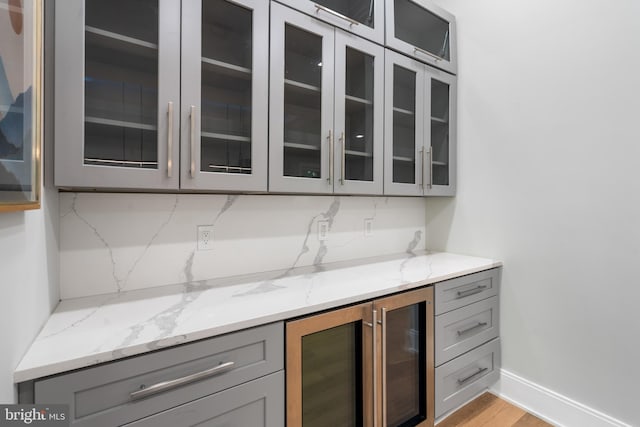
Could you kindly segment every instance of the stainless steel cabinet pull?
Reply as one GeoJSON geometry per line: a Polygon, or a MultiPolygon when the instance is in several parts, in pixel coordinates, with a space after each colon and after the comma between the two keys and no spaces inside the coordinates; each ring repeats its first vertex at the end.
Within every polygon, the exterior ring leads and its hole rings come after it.
{"type": "Polygon", "coordinates": [[[218,375],[233,369],[235,362],[226,362],[212,368],[177,379],[158,383],[148,387],[145,387],[140,390],[130,393],[130,400],[136,400],[167,391],[184,385],[205,379],[213,376],[218,375]]]}
{"type": "Polygon", "coordinates": [[[474,326],[467,328],[463,330],[458,330],[457,332],[458,336],[460,336],[478,328],[482,327],[487,326],[488,323],[486,322],[480,322],[474,326]]]}
{"type": "Polygon", "coordinates": [[[481,292],[488,287],[485,285],[480,285],[475,288],[463,291],[457,291],[457,294],[458,298],[461,298],[473,295],[481,292]]]}
{"type": "Polygon", "coordinates": [[[387,405],[387,389],[386,385],[387,381],[386,358],[386,341],[387,337],[386,324],[386,309],[381,307],[381,316],[382,334],[381,338],[382,342],[382,353],[381,357],[382,369],[382,381],[383,385],[382,390],[382,426],[387,426],[387,413],[386,409],[387,405]]]}
{"type": "Polygon", "coordinates": [[[432,53],[422,49],[415,47],[414,49],[414,53],[420,53],[426,55],[430,57],[436,61],[441,61],[443,58],[440,57],[435,54],[432,53]]]}
{"type": "Polygon", "coordinates": [[[420,183],[420,187],[424,188],[424,181],[425,173],[424,169],[425,165],[425,151],[424,147],[420,149],[421,163],[421,172],[420,183]]]}
{"type": "Polygon", "coordinates": [[[350,26],[358,26],[360,23],[344,15],[326,7],[318,4],[313,4],[316,8],[316,13],[317,13],[322,10],[323,11],[327,13],[342,19],[348,22],[350,26]]]}
{"type": "Polygon", "coordinates": [[[190,174],[191,178],[195,178],[196,170],[196,165],[195,154],[196,148],[195,144],[196,144],[195,138],[196,130],[196,106],[191,105],[190,110],[190,174]]]}
{"type": "Polygon", "coordinates": [[[376,358],[377,349],[376,340],[377,336],[376,332],[377,326],[377,310],[373,309],[372,318],[373,329],[372,333],[373,339],[373,353],[372,351],[373,361],[372,365],[373,369],[373,427],[377,427],[378,423],[377,416],[377,375],[376,364],[377,356],[376,358]]]}
{"type": "Polygon", "coordinates": [[[457,380],[458,384],[461,385],[467,382],[473,378],[488,370],[488,368],[486,367],[484,368],[480,368],[479,370],[472,374],[464,378],[460,379],[457,380]]]}
{"type": "Polygon", "coordinates": [[[340,137],[341,149],[342,149],[341,156],[341,178],[340,176],[341,185],[345,185],[345,164],[346,158],[345,160],[346,152],[346,142],[344,134],[344,132],[342,132],[340,137]]]}
{"type": "Polygon", "coordinates": [[[172,179],[173,147],[173,102],[168,102],[167,117],[167,177],[172,179]]]}
{"type": "Polygon", "coordinates": [[[328,140],[329,144],[329,174],[327,179],[329,185],[332,185],[333,181],[334,167],[334,145],[333,134],[332,130],[329,130],[328,140]]]}
{"type": "Polygon", "coordinates": [[[433,184],[433,149],[431,146],[428,150],[429,158],[429,181],[427,185],[428,188],[431,189],[433,184]]]}

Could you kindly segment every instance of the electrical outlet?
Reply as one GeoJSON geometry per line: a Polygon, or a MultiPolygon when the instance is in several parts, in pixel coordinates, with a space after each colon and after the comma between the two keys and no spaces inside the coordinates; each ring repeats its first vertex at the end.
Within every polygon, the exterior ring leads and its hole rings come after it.
{"type": "Polygon", "coordinates": [[[365,219],[364,220],[364,235],[365,237],[369,237],[373,235],[373,222],[374,222],[373,218],[367,218],[365,219]]]}
{"type": "Polygon", "coordinates": [[[329,229],[329,224],[328,220],[320,220],[322,221],[318,221],[318,240],[320,241],[324,241],[328,239],[329,229]]]}
{"type": "Polygon", "coordinates": [[[209,250],[213,250],[213,225],[201,225],[197,227],[197,247],[198,251],[209,250]]]}

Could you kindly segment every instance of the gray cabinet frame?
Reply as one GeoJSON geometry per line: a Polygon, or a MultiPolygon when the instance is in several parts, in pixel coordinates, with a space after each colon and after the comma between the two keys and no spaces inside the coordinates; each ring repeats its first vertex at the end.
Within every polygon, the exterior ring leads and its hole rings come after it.
{"type": "Polygon", "coordinates": [[[335,104],[334,133],[336,140],[334,166],[334,192],[338,194],[382,194],[383,188],[383,169],[384,79],[384,49],[380,46],[338,29],[336,29],[335,40],[335,104]],[[342,176],[346,167],[344,150],[345,138],[340,136],[345,134],[345,115],[346,51],[347,47],[363,52],[374,57],[374,65],[373,134],[373,181],[342,180],[342,176]]]}
{"type": "Polygon", "coordinates": [[[440,70],[426,66],[425,69],[425,89],[424,136],[428,150],[426,170],[428,175],[426,178],[427,184],[424,189],[424,194],[428,196],[455,196],[457,185],[457,77],[440,70]],[[431,84],[432,80],[440,81],[449,85],[449,113],[448,132],[449,136],[448,143],[448,161],[449,185],[435,185],[433,182],[433,147],[431,144],[431,127],[432,123],[431,119],[431,84]]]}
{"type": "Polygon", "coordinates": [[[334,28],[313,18],[276,3],[271,3],[271,39],[269,112],[270,116],[269,139],[269,192],[315,193],[324,194],[332,193],[334,176],[330,170],[330,158],[335,142],[333,131],[334,76],[334,28]],[[284,160],[284,114],[285,56],[285,26],[288,24],[322,37],[321,112],[321,136],[323,140],[321,147],[321,166],[319,178],[306,178],[283,176],[284,160]]]}
{"type": "Polygon", "coordinates": [[[385,154],[384,158],[385,164],[384,191],[385,195],[422,196],[425,179],[424,142],[425,74],[424,64],[400,54],[386,49],[385,54],[385,126],[384,133],[385,137],[384,148],[385,154]],[[393,182],[393,143],[394,87],[393,83],[394,75],[394,64],[416,73],[415,105],[415,161],[414,184],[393,182]]]}
{"type": "Polygon", "coordinates": [[[224,0],[253,11],[252,47],[251,161],[252,165],[251,174],[210,173],[201,171],[201,142],[200,135],[201,103],[202,1],[182,0],[182,14],[181,103],[180,120],[181,128],[180,185],[181,189],[199,190],[258,191],[263,192],[267,190],[267,166],[268,102],[269,96],[267,75],[262,71],[268,69],[269,59],[269,40],[266,36],[269,32],[269,3],[261,0],[224,0]],[[191,114],[192,106],[196,114],[194,118],[195,126],[191,130],[191,114]]]}
{"type": "Polygon", "coordinates": [[[85,103],[84,95],[85,69],[85,0],[65,0],[56,2],[55,19],[55,117],[55,163],[54,180],[57,187],[144,189],[178,189],[179,181],[177,170],[169,172],[169,163],[178,164],[178,108],[180,100],[180,65],[176,58],[180,58],[180,4],[173,0],[159,0],[158,111],[158,169],[143,169],[84,165],[84,133],[85,103]],[[172,138],[174,142],[171,152],[168,152],[169,140],[168,106],[171,101],[174,109],[172,138]]]}
{"type": "Polygon", "coordinates": [[[384,195],[421,196],[455,196],[457,184],[457,77],[390,50],[385,49],[385,126],[384,133],[385,137],[384,148],[384,195]],[[416,141],[415,166],[415,184],[393,182],[393,135],[394,95],[393,91],[394,65],[400,66],[416,73],[416,91],[415,128],[416,141]],[[449,137],[448,144],[449,158],[448,165],[449,185],[433,185],[433,165],[431,141],[431,80],[437,80],[449,85],[449,118],[448,127],[449,137]]]}

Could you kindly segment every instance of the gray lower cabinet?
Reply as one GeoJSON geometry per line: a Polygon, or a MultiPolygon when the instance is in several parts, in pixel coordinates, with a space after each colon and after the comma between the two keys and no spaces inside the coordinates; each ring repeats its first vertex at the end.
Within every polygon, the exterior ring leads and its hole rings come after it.
{"type": "Polygon", "coordinates": [[[277,426],[283,424],[242,424],[218,424],[212,420],[235,419],[246,419],[257,413],[256,405],[274,421],[282,418],[276,407],[283,411],[284,389],[282,375],[269,375],[283,371],[284,364],[284,335],[282,323],[275,323],[98,366],[35,381],[34,388],[35,403],[66,404],[70,406],[71,422],[72,426],[119,426],[153,416],[154,425],[187,425],[162,421],[175,419],[176,414],[184,414],[180,417],[195,424],[211,420],[213,426],[222,425],[241,426],[254,425],[277,426]],[[240,400],[228,396],[239,396],[245,399],[245,408],[240,406],[240,400]],[[189,411],[198,412],[191,418],[184,418],[189,411]],[[203,413],[200,408],[208,408],[203,413]]]}
{"type": "Polygon", "coordinates": [[[436,317],[435,322],[436,333],[435,338],[435,361],[437,366],[462,354],[490,340],[499,336],[499,302],[496,296],[444,314],[436,317]]]}
{"type": "Polygon", "coordinates": [[[499,332],[499,299],[498,294],[501,269],[495,268],[435,284],[435,416],[438,418],[455,409],[497,381],[499,375],[501,360],[499,332]]]}
{"type": "Polygon", "coordinates": [[[501,363],[500,342],[499,337],[475,349],[436,368],[435,379],[435,408],[436,417],[439,417],[463,404],[494,383],[498,380],[501,363]]]}
{"type": "Polygon", "coordinates": [[[134,427],[187,427],[196,426],[219,427],[284,427],[284,373],[281,371],[270,375],[201,399],[196,400],[180,406],[126,425],[134,427]]]}

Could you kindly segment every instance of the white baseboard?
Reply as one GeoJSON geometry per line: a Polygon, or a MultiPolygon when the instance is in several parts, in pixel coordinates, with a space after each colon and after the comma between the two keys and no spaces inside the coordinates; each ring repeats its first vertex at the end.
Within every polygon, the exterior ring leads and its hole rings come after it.
{"type": "Polygon", "coordinates": [[[503,399],[512,403],[517,406],[556,426],[563,427],[632,427],[632,426],[552,391],[503,369],[499,381],[488,390],[503,399]]]}

